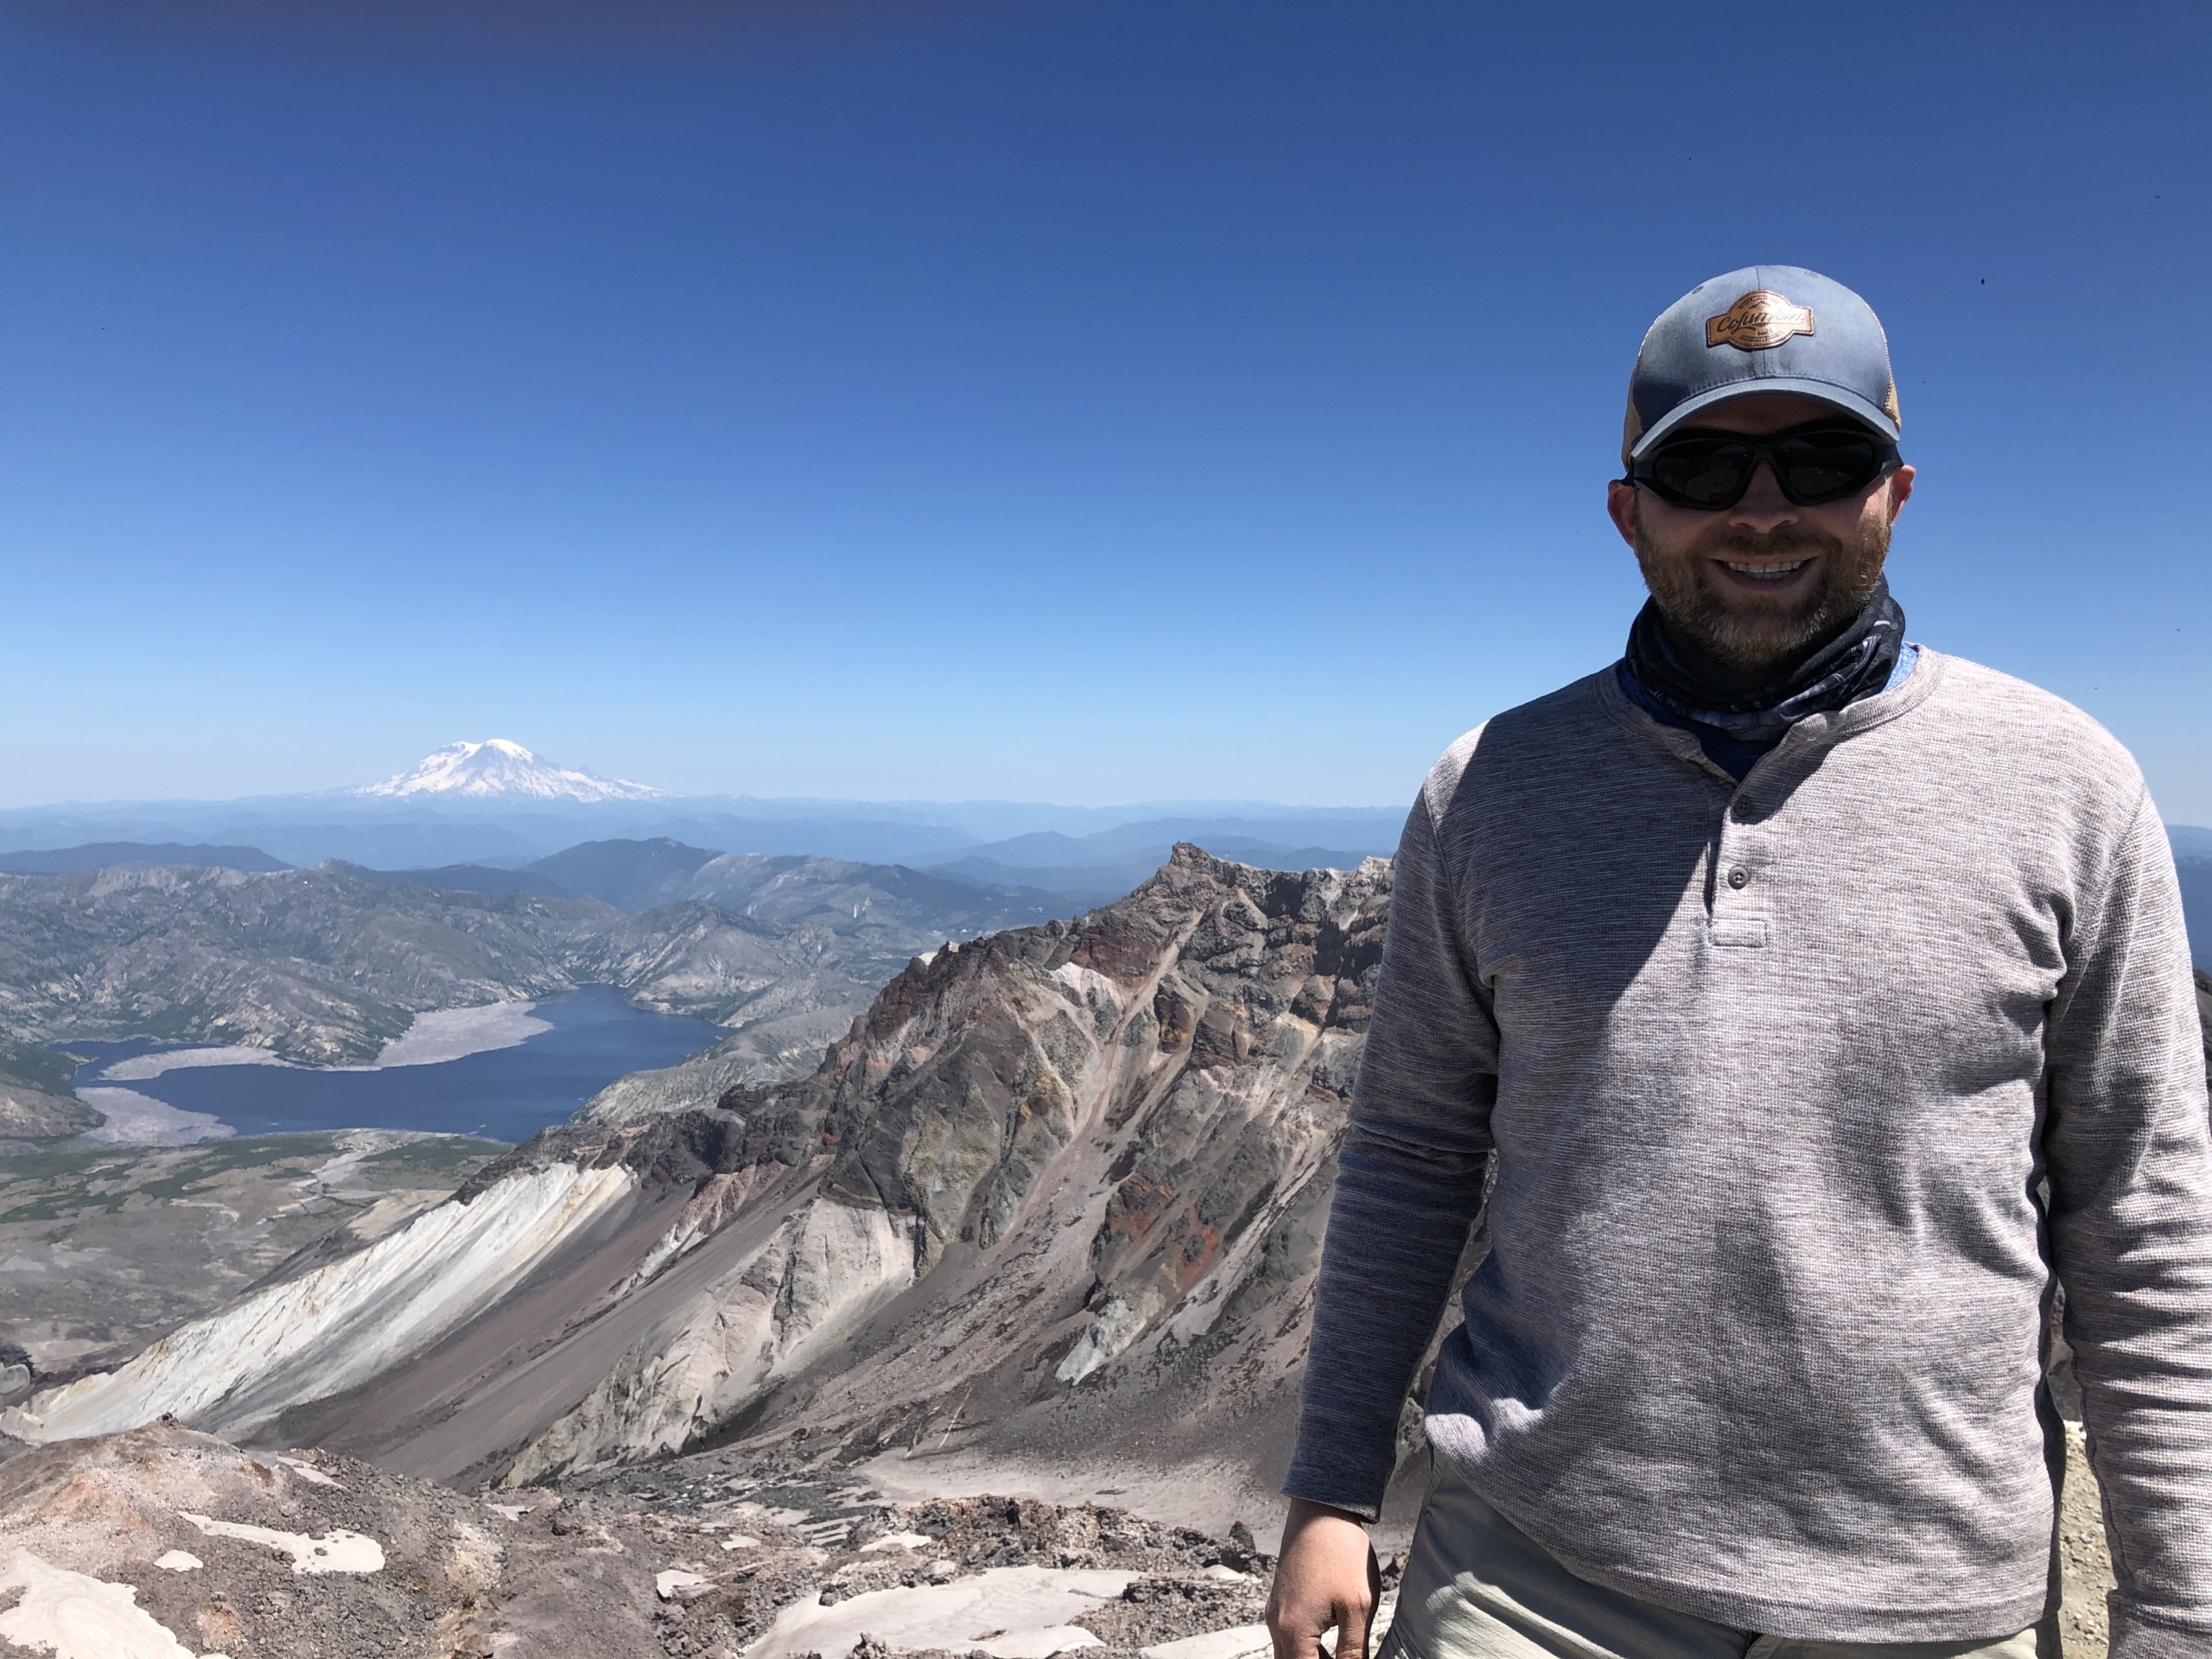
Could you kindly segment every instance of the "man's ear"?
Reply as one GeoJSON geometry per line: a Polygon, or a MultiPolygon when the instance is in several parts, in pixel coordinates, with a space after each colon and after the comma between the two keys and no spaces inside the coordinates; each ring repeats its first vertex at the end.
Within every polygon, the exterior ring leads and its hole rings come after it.
{"type": "MultiPolygon", "coordinates": [[[[1624,543],[1633,549],[1637,541],[1636,522],[1637,509],[1637,494],[1635,486],[1624,480],[1615,480],[1609,482],[1606,504],[1608,513],[1624,543]]],[[[1909,472],[1910,468],[1899,468],[1900,472],[1909,472]]]]}
{"type": "Polygon", "coordinates": [[[1889,519],[1892,524],[1913,492],[1916,471],[1910,464],[1901,464],[1891,471],[1887,480],[1890,491],[1889,519]]]}

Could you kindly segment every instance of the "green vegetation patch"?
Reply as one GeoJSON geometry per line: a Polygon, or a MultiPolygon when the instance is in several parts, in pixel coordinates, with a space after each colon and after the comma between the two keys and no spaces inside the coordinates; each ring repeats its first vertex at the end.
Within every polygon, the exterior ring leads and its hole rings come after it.
{"type": "Polygon", "coordinates": [[[1,1224],[54,1221],[93,1212],[116,1213],[135,1198],[151,1201],[171,1199],[198,1192],[225,1175],[242,1170],[264,1170],[291,1161],[303,1175],[341,1150],[335,1134],[321,1132],[216,1141],[181,1148],[103,1147],[34,1153],[0,1161],[1,1224]]]}
{"type": "Polygon", "coordinates": [[[439,1135],[402,1144],[363,1158],[360,1166],[363,1175],[373,1177],[366,1185],[397,1188],[449,1184],[456,1185],[485,1164],[512,1149],[503,1143],[467,1135],[439,1135]]]}
{"type": "Polygon", "coordinates": [[[202,1192],[223,1175],[243,1170],[264,1170],[286,1162],[297,1164],[303,1176],[311,1167],[339,1154],[342,1148],[334,1133],[317,1133],[245,1137],[207,1142],[190,1149],[198,1154],[172,1175],[143,1181],[136,1189],[137,1193],[151,1199],[171,1199],[202,1192]]]}

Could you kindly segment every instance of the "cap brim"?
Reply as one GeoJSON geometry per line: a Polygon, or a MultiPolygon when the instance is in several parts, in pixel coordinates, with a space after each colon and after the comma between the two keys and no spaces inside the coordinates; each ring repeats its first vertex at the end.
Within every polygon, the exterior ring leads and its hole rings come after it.
{"type": "Polygon", "coordinates": [[[1631,461],[1639,460],[1674,429],[1690,423],[1694,416],[1726,401],[1765,393],[1788,393],[1812,397],[1841,410],[1895,442],[1900,439],[1899,427],[1886,411],[1854,391],[1829,382],[1796,377],[1771,377],[1730,382],[1682,401],[1637,439],[1629,454],[1631,461]]]}

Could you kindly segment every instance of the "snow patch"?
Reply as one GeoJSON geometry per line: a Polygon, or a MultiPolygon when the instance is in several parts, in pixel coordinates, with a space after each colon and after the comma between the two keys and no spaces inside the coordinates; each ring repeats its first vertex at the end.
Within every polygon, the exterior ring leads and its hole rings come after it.
{"type": "Polygon", "coordinates": [[[911,1532],[898,1532],[881,1536],[861,1547],[862,1553],[885,1551],[896,1548],[912,1551],[933,1547],[938,1541],[929,1535],[911,1532]]]}
{"type": "Polygon", "coordinates": [[[239,1523],[219,1522],[194,1512],[180,1511],[180,1516],[206,1535],[262,1545],[290,1557],[295,1575],[336,1573],[367,1574],[381,1571],[386,1561],[378,1541],[340,1528],[317,1537],[239,1523]]]}
{"type": "Polygon", "coordinates": [[[1010,1633],[981,1642],[977,1646],[994,1659],[1049,1659],[1054,1655],[1104,1644],[1100,1638],[1086,1629],[1071,1624],[1010,1633]]]}
{"type": "Polygon", "coordinates": [[[707,1587],[709,1581],[703,1575],[695,1572],[671,1569],[659,1572],[656,1576],[656,1593],[661,1600],[673,1600],[689,1599],[690,1595],[707,1587]]]}
{"type": "Polygon", "coordinates": [[[1248,1656],[1267,1652],[1272,1649],[1272,1638],[1267,1625],[1261,1624],[1199,1634],[1141,1649],[1142,1659],[1244,1659],[1248,1656]]]}
{"type": "Polygon", "coordinates": [[[347,1490],[344,1484],[303,1460],[296,1458],[278,1454],[275,1460],[287,1467],[311,1484],[342,1491],[347,1490]]]}
{"type": "Polygon", "coordinates": [[[205,1565],[199,1557],[181,1549],[171,1549],[156,1559],[153,1564],[157,1569],[177,1573],[185,1573],[201,1569],[205,1565]]]}
{"type": "Polygon", "coordinates": [[[626,1295],[651,1280],[676,1258],[704,1242],[706,1236],[696,1217],[674,1223],[650,1249],[617,1295],[626,1295]]]}
{"type": "Polygon", "coordinates": [[[773,1625],[746,1652],[746,1659],[791,1659],[799,1654],[848,1652],[867,1635],[893,1649],[944,1649],[963,1653],[980,1647],[997,1659],[1049,1659],[1050,1654],[1100,1644],[1097,1637],[1071,1624],[1073,1618],[1122,1593],[1131,1575],[1116,1572],[1021,1567],[993,1568],[948,1584],[893,1588],[857,1595],[824,1608],[817,1592],[780,1611],[773,1625]]]}
{"type": "Polygon", "coordinates": [[[21,1598],[0,1620],[0,1636],[16,1647],[47,1651],[59,1659],[195,1659],[191,1651],[136,1603],[136,1589],[54,1567],[27,1550],[18,1549],[0,1566],[0,1593],[21,1590],[21,1598]]]}

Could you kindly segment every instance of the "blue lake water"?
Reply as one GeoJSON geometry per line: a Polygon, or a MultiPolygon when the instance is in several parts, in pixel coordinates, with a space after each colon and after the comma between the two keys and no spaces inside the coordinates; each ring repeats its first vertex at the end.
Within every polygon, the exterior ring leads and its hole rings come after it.
{"type": "MultiPolygon", "coordinates": [[[[368,1128],[470,1134],[515,1144],[569,1116],[603,1085],[630,1071],[671,1065],[728,1034],[707,1020],[632,1008],[610,986],[589,986],[537,1003],[533,1015],[551,1026],[514,1046],[436,1064],[365,1071],[330,1071],[254,1065],[184,1068],[117,1084],[184,1110],[211,1114],[243,1135],[368,1128]]],[[[89,1061],[76,1074],[79,1085],[98,1085],[100,1069],[121,1058],[180,1046],[140,1039],[126,1042],[67,1043],[67,1049],[89,1061]]]]}

